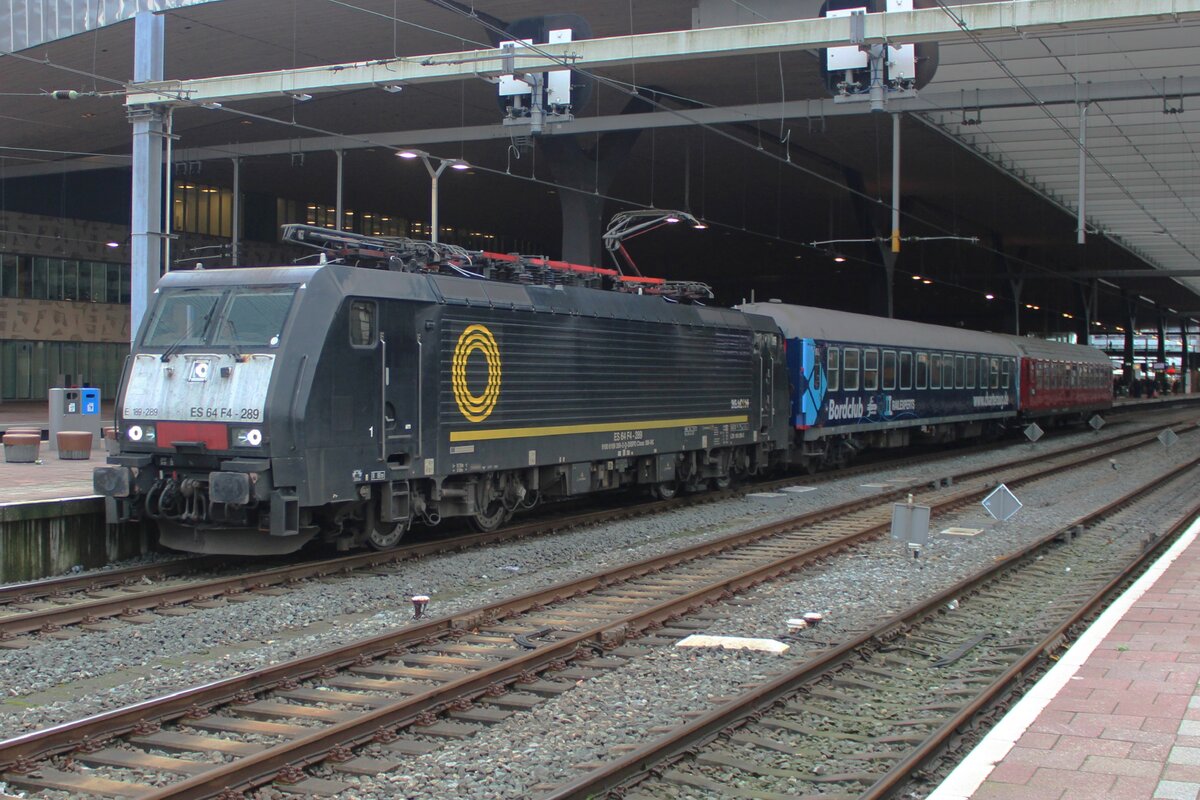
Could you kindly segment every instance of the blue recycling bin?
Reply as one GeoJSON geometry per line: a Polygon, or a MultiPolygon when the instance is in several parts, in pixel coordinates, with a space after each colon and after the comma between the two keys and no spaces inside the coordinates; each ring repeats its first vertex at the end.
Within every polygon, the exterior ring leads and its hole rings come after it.
{"type": "Polygon", "coordinates": [[[81,400],[81,406],[80,413],[83,415],[100,415],[100,390],[97,388],[84,388],[80,390],[81,400]]]}

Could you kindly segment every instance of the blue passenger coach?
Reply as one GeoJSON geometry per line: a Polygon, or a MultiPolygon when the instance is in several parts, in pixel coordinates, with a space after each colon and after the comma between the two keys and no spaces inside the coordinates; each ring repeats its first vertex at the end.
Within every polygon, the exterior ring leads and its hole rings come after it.
{"type": "Polygon", "coordinates": [[[771,302],[741,305],[741,310],[774,318],[785,336],[791,393],[791,414],[797,445],[791,459],[815,470],[824,464],[846,463],[857,451],[870,447],[900,447],[915,441],[943,442],[998,433],[1016,413],[1019,351],[1011,341],[993,334],[822,309],[771,302]]]}

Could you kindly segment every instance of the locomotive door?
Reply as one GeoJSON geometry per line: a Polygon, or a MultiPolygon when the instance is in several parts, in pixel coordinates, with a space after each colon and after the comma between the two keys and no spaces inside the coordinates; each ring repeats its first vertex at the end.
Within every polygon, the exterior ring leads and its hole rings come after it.
{"type": "Polygon", "coordinates": [[[767,434],[771,428],[774,417],[775,364],[778,347],[778,338],[769,334],[756,333],[754,346],[757,356],[760,400],[759,405],[759,429],[762,434],[767,434]]]}

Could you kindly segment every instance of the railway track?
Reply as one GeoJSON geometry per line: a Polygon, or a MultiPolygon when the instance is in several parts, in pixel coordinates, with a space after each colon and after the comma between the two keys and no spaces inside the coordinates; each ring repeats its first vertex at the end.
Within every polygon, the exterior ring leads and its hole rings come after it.
{"type": "MultiPolygon", "coordinates": [[[[82,576],[70,576],[0,588],[0,649],[26,648],[34,643],[33,634],[68,638],[84,632],[110,630],[123,625],[146,623],[156,615],[170,616],[283,591],[298,582],[366,571],[379,571],[412,559],[599,524],[640,515],[648,515],[694,504],[714,502],[754,491],[770,491],[796,483],[794,476],[721,491],[680,497],[664,501],[648,501],[529,522],[485,534],[469,534],[412,544],[381,552],[367,552],[252,571],[240,570],[232,574],[198,580],[186,577],[189,573],[222,567],[229,559],[201,557],[82,576]]],[[[1058,453],[1080,452],[1109,443],[1147,439],[1146,431],[1134,431],[1064,449],[1058,453]]],[[[888,462],[891,467],[924,466],[945,458],[942,452],[888,462]]],[[[829,473],[805,481],[832,480],[879,469],[878,463],[829,473]]],[[[1027,456],[1006,463],[1021,463],[1027,456]]],[[[1194,423],[1177,429],[1191,429],[1194,423]]],[[[959,477],[973,477],[977,471],[959,477]]]]}
{"type": "MultiPolygon", "coordinates": [[[[275,780],[290,782],[299,791],[329,791],[338,787],[306,773],[301,767],[323,761],[334,774],[386,772],[402,757],[430,749],[430,738],[467,735],[473,726],[494,723],[639,654],[623,640],[795,569],[886,530],[892,501],[918,487],[905,487],[726,538],[457,615],[419,623],[390,634],[0,743],[0,760],[7,783],[29,789],[133,797],[210,797],[275,780]],[[353,748],[369,743],[371,755],[357,755],[353,748]]],[[[1110,446],[1084,456],[1054,455],[1035,468],[1011,466],[970,471],[920,495],[938,513],[980,499],[999,479],[1013,485],[1111,456],[1110,446]]],[[[1124,449],[1154,441],[1145,435],[1124,449]]]]}
{"type": "Polygon", "coordinates": [[[640,800],[676,797],[680,791],[762,800],[822,796],[870,799],[887,797],[926,776],[923,770],[939,759],[955,760],[975,739],[962,733],[970,729],[980,735],[1005,709],[1010,694],[1033,678],[1068,641],[1072,630],[1093,616],[1200,515],[1200,502],[1187,490],[1192,504],[1170,529],[1152,541],[1118,534],[1120,518],[1170,493],[1172,484],[1194,485],[1200,463],[1198,459],[1136,489],[977,574],[735,698],[676,731],[540,796],[542,800],[604,797],[619,789],[618,797],[640,800]]]}

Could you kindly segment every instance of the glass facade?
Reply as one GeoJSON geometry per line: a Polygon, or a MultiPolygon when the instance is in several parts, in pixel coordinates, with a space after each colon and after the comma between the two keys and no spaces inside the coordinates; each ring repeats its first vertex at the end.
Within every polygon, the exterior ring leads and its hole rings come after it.
{"type": "Polygon", "coordinates": [[[0,297],[61,301],[126,304],[130,303],[130,264],[0,253],[0,297]]]}
{"type": "MultiPolygon", "coordinates": [[[[0,400],[33,400],[46,399],[48,387],[83,384],[100,388],[102,397],[115,396],[125,356],[129,350],[128,343],[68,341],[35,341],[19,339],[1,339],[0,344],[0,400]]],[[[0,253],[0,302],[26,299],[128,305],[130,300],[130,264],[5,253],[0,253]]]]}
{"type": "Polygon", "coordinates": [[[106,399],[115,397],[124,361],[129,351],[128,344],[118,343],[0,340],[0,400],[38,400],[48,398],[48,387],[86,384],[100,389],[102,398],[106,399]]]}

